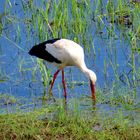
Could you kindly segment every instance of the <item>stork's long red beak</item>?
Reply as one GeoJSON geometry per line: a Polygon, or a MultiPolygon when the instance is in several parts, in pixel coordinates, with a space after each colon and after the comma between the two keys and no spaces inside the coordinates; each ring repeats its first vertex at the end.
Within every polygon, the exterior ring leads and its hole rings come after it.
{"type": "Polygon", "coordinates": [[[94,85],[90,79],[90,84],[92,97],[93,101],[96,101],[95,88],[95,83],[94,85]]]}

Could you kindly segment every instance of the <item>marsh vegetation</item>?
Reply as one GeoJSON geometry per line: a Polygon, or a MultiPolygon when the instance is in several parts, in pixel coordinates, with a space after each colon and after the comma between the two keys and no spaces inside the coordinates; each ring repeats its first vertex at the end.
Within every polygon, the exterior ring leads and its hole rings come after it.
{"type": "Polygon", "coordinates": [[[45,139],[93,139],[133,139],[138,140],[140,136],[140,47],[140,4],[139,0],[61,0],[13,0],[3,0],[0,9],[0,139],[15,139],[19,140],[24,139],[34,139],[38,140],[45,139]],[[98,79],[96,84],[97,90],[97,103],[94,109],[92,105],[89,88],[89,84],[86,78],[79,70],[73,67],[66,69],[66,78],[68,90],[68,97],[67,108],[64,107],[63,98],[63,94],[61,82],[61,77],[56,82],[53,91],[56,100],[55,102],[49,98],[48,90],[52,78],[52,74],[57,70],[48,64],[46,65],[44,61],[29,56],[28,51],[33,45],[55,37],[66,38],[73,40],[80,44],[84,48],[85,54],[85,60],[87,64],[97,75],[98,79]]]}

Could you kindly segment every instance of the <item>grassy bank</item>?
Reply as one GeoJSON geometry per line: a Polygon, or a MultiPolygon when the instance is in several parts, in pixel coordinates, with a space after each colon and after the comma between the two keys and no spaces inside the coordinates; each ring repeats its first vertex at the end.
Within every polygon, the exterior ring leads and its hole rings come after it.
{"type": "Polygon", "coordinates": [[[123,115],[122,111],[117,111],[113,114],[111,115],[107,114],[101,115],[95,113],[95,110],[89,113],[83,111],[81,112],[67,112],[61,107],[56,107],[55,112],[55,113],[47,109],[39,109],[29,113],[22,113],[3,115],[0,116],[0,139],[3,140],[23,140],[27,139],[34,140],[41,140],[45,139],[50,140],[56,139],[61,140],[71,139],[72,140],[80,140],[84,139],[91,140],[127,140],[138,140],[140,136],[140,124],[133,121],[132,123],[132,118],[128,117],[125,116],[127,115],[123,115]],[[89,114],[85,117],[81,117],[81,114],[89,114]]]}
{"type": "Polygon", "coordinates": [[[25,104],[25,109],[21,108],[17,106],[16,112],[11,114],[10,107],[12,105],[7,105],[7,115],[5,111],[5,113],[0,115],[0,139],[3,140],[34,140],[77,140],[85,140],[83,139],[92,140],[139,140],[140,134],[140,120],[139,122],[140,115],[139,102],[129,97],[124,94],[120,95],[120,97],[116,98],[115,95],[110,95],[113,93],[109,93],[109,95],[103,96],[104,93],[101,91],[97,91],[97,102],[96,106],[92,106],[91,98],[86,97],[79,99],[68,99],[67,105],[64,105],[63,99],[56,99],[56,102],[49,102],[45,101],[46,103],[40,108],[35,107],[30,109],[25,104]]]}
{"type": "Polygon", "coordinates": [[[121,89],[117,91],[116,89],[108,91],[102,91],[98,89],[97,92],[97,102],[96,106],[92,106],[91,98],[85,96],[78,99],[72,98],[68,99],[67,105],[64,105],[63,100],[56,98],[56,102],[49,101],[44,103],[39,109],[37,104],[38,102],[34,102],[35,107],[28,105],[22,105],[18,103],[18,99],[9,96],[5,96],[1,97],[1,105],[5,106],[5,111],[0,116],[0,140],[54,140],[85,140],[83,139],[92,140],[139,140],[140,134],[140,120],[139,122],[140,115],[139,102],[137,99],[133,98],[132,94],[129,94],[130,91],[121,89]],[[14,108],[12,110],[12,103],[14,108]]]}

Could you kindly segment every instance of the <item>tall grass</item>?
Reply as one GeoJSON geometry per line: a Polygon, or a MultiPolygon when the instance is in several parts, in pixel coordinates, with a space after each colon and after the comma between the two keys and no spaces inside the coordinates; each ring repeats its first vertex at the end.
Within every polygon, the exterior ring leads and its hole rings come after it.
{"type": "MultiPolygon", "coordinates": [[[[138,3],[132,3],[125,0],[112,1],[112,0],[105,1],[101,0],[96,0],[92,1],[88,0],[77,1],[73,0],[44,0],[40,1],[34,0],[27,1],[23,0],[16,5],[12,0],[5,0],[4,13],[0,13],[0,37],[3,37],[17,49],[20,56],[23,51],[25,56],[22,58],[18,65],[19,74],[25,70],[28,74],[33,76],[28,77],[29,82],[36,81],[36,73],[38,73],[37,79],[43,84],[41,84],[43,91],[41,95],[43,100],[44,104],[41,104],[42,108],[29,109],[29,105],[26,107],[23,106],[19,99],[11,95],[0,92],[0,107],[6,108],[7,110],[4,115],[0,115],[0,139],[4,140],[7,139],[71,139],[133,139],[139,139],[140,128],[139,121],[139,100],[137,100],[137,88],[139,85],[140,74],[139,61],[137,61],[137,55],[139,58],[140,52],[140,48],[139,44],[140,40],[140,27],[139,23],[140,19],[140,7],[138,3]],[[44,65],[44,61],[38,59],[26,58],[28,49],[35,44],[54,37],[70,38],[83,46],[87,57],[91,55],[92,57],[90,61],[94,60],[99,77],[104,74],[104,86],[98,86],[98,82],[103,81],[103,79],[98,79],[97,84],[97,104],[95,108],[91,107],[92,103],[89,97],[84,96],[79,99],[69,99],[67,105],[60,99],[56,99],[56,102],[46,101],[49,94],[47,90],[51,79],[51,70],[44,65]],[[124,53],[126,57],[125,69],[121,69],[119,57],[120,52],[124,53]],[[103,49],[105,56],[102,60],[103,64],[101,68],[98,67],[99,53],[103,54],[103,49]],[[98,38],[103,42],[102,46],[96,46],[98,38]],[[11,107],[15,108],[16,114],[8,110],[11,107]],[[107,80],[111,77],[114,79],[107,80]],[[23,66],[25,62],[27,66],[23,66]],[[11,31],[11,26],[14,30],[11,31]]],[[[9,76],[1,66],[0,68],[0,83],[10,80],[9,76]]],[[[40,104],[40,98],[35,97],[32,108],[39,102],[40,104]]],[[[58,92],[62,90],[58,87],[58,92]]],[[[87,93],[90,91],[80,91],[87,93]]],[[[0,58],[3,57],[0,53],[0,58]]],[[[11,90],[11,93],[16,92],[11,90]]],[[[29,85],[28,90],[30,87],[30,82],[29,85]]],[[[75,86],[74,82],[72,86],[75,86]]]]}
{"type": "MultiPolygon", "coordinates": [[[[117,83],[121,81],[129,87],[133,87],[135,90],[135,97],[137,93],[136,89],[139,78],[138,71],[139,71],[138,67],[136,63],[136,55],[139,55],[139,34],[140,30],[139,19],[140,19],[139,12],[139,4],[135,3],[131,3],[125,0],[112,1],[108,0],[108,1],[97,0],[93,1],[87,0],[81,1],[69,0],[63,1],[64,0],[56,1],[58,0],[39,1],[21,1],[18,6],[21,12],[19,14],[12,12],[15,6],[13,2],[9,0],[5,1],[4,15],[1,13],[0,20],[0,29],[3,37],[13,44],[22,51],[24,51],[22,47],[18,44],[22,43],[22,32],[24,31],[26,35],[26,39],[30,41],[32,45],[37,44],[37,43],[48,39],[57,37],[68,38],[73,40],[81,44],[87,52],[89,52],[94,55],[94,62],[99,61],[96,54],[98,49],[102,52],[102,48],[98,48],[93,44],[97,37],[102,37],[103,41],[108,40],[106,47],[106,57],[103,61],[104,70],[103,71],[105,79],[105,83],[109,83],[108,78],[108,71],[110,68],[112,72],[113,70],[114,82],[111,83],[117,83]],[[114,45],[116,40],[120,40],[121,44],[125,41],[129,43],[128,51],[131,54],[125,54],[128,55],[128,65],[126,65],[129,69],[131,71],[130,76],[126,75],[130,72],[125,70],[121,76],[118,61],[118,48],[114,45]],[[9,26],[14,25],[16,39],[14,39],[8,35],[9,26]],[[25,15],[23,16],[19,18],[20,15],[25,15]],[[7,29],[4,28],[7,27],[7,29]]],[[[45,90],[47,86],[49,86],[50,77],[51,75],[49,70],[45,68],[43,61],[37,60],[38,65],[38,69],[40,72],[44,90],[43,97],[45,97],[45,90]]]]}
{"type": "MultiPolygon", "coordinates": [[[[101,37],[103,41],[107,40],[105,52],[106,56],[103,62],[103,71],[105,79],[105,83],[109,83],[108,78],[109,80],[108,73],[110,68],[113,73],[114,79],[111,86],[113,86],[121,81],[130,88],[133,87],[135,90],[135,97],[137,93],[136,89],[139,78],[139,70],[135,60],[137,54],[139,57],[139,43],[140,31],[139,18],[140,20],[139,11],[140,8],[138,3],[132,3],[125,0],[121,0],[115,1],[108,0],[107,2],[102,0],[96,1],[85,0],[81,1],[69,0],[62,1],[64,0],[56,1],[58,0],[39,1],[21,1],[18,6],[21,12],[17,13],[12,11],[15,7],[14,3],[9,0],[5,1],[4,15],[1,13],[0,20],[0,28],[2,36],[6,38],[9,42],[13,44],[19,49],[26,52],[19,44],[22,43],[22,36],[23,30],[26,37],[26,39],[33,45],[45,40],[52,38],[58,37],[67,38],[71,39],[81,44],[84,48],[85,52],[89,52],[94,55],[94,61],[98,63],[98,59],[97,50],[102,51],[102,46],[98,48],[94,45],[95,41],[98,37],[101,37]],[[119,54],[118,46],[114,45],[116,40],[121,42],[123,45],[124,41],[128,43],[128,50],[129,54],[125,54],[128,56],[128,64],[127,66],[131,72],[123,70],[123,74],[122,75],[120,69],[118,60],[119,54]],[[15,29],[16,39],[14,39],[8,35],[8,31],[13,24],[15,29]],[[127,76],[129,72],[130,76],[127,76]]],[[[45,68],[43,61],[37,60],[38,68],[40,72],[44,90],[43,97],[48,93],[45,93],[46,86],[49,86],[49,83],[51,75],[49,70],[45,68]]],[[[122,44],[122,48],[119,47],[120,51],[124,49],[122,44]]],[[[32,71],[32,72],[34,76],[34,71],[32,71]]],[[[21,66],[20,69],[21,72],[21,66]]]]}

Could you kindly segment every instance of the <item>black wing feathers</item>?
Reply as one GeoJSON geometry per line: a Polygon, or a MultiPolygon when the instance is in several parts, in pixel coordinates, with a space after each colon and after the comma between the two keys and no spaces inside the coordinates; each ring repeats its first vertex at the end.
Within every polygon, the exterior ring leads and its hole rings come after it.
{"type": "Polygon", "coordinates": [[[45,60],[49,62],[53,62],[60,63],[62,62],[56,58],[54,57],[56,56],[51,55],[46,49],[45,51],[46,47],[46,44],[52,44],[58,40],[61,40],[59,38],[55,38],[57,39],[48,40],[44,42],[34,46],[32,48],[29,52],[30,55],[33,55],[37,57],[45,60]]]}

